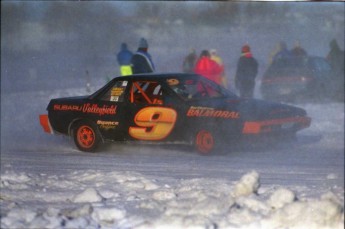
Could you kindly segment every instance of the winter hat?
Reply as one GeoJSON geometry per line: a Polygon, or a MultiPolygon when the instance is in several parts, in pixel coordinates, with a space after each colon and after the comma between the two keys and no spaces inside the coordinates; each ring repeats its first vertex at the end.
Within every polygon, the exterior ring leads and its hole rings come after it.
{"type": "Polygon", "coordinates": [[[210,57],[210,54],[208,50],[203,50],[200,55],[200,57],[207,56],[205,57],[210,57]]]}
{"type": "Polygon", "coordinates": [[[250,46],[248,45],[244,45],[242,48],[242,53],[246,53],[250,52],[250,46]]]}
{"type": "Polygon", "coordinates": [[[211,49],[210,52],[211,55],[216,55],[217,54],[217,50],[215,49],[211,49]]]}
{"type": "Polygon", "coordinates": [[[139,42],[139,48],[148,48],[148,44],[145,38],[141,38],[139,42]]]}

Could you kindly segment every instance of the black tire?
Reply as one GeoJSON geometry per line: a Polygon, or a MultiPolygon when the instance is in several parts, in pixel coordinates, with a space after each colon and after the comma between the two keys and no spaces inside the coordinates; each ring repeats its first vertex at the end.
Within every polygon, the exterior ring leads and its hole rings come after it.
{"type": "Polygon", "coordinates": [[[85,152],[95,152],[98,147],[99,147],[101,140],[101,136],[97,127],[95,124],[89,121],[81,121],[76,124],[73,129],[73,136],[74,142],[78,149],[85,152]]]}

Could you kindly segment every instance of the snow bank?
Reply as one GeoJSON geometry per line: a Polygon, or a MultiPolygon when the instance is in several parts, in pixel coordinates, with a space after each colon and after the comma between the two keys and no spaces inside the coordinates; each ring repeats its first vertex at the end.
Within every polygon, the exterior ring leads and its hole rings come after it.
{"type": "Polygon", "coordinates": [[[201,179],[175,180],[170,183],[163,183],[149,178],[139,173],[129,172],[105,172],[91,170],[84,172],[75,172],[59,176],[48,176],[44,174],[31,174],[17,173],[8,171],[3,173],[1,181],[1,203],[2,207],[1,228],[168,228],[287,228],[322,228],[337,229],[344,228],[344,205],[334,193],[328,192],[316,199],[299,199],[293,190],[283,187],[270,187],[260,188],[260,175],[255,171],[248,172],[241,177],[238,182],[230,184],[220,179],[201,179]]]}
{"type": "Polygon", "coordinates": [[[234,196],[238,197],[241,196],[247,196],[257,191],[259,187],[259,174],[255,171],[253,171],[249,173],[244,175],[236,185],[235,184],[234,196]]]}

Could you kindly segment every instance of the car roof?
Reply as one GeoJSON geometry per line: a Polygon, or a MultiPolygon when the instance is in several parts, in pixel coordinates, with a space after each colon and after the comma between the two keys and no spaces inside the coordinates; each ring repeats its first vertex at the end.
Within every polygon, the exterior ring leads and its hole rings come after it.
{"type": "Polygon", "coordinates": [[[288,65],[292,65],[293,66],[297,64],[297,66],[302,65],[300,64],[306,63],[311,60],[317,59],[318,60],[322,60],[326,62],[327,62],[326,58],[318,56],[294,56],[292,57],[282,58],[272,61],[274,62],[270,65],[273,66],[278,66],[283,65],[283,67],[288,65]]]}
{"type": "Polygon", "coordinates": [[[115,81],[137,80],[139,79],[148,80],[153,80],[162,81],[162,80],[174,77],[177,78],[185,78],[190,77],[194,78],[201,77],[200,75],[189,73],[184,73],[179,72],[175,73],[150,73],[136,74],[124,76],[115,77],[109,82],[101,88],[94,93],[90,95],[90,99],[95,97],[101,93],[110,85],[115,81]]]}
{"type": "Polygon", "coordinates": [[[147,79],[155,79],[159,80],[159,79],[175,77],[179,78],[182,77],[198,77],[198,75],[196,74],[186,73],[182,73],[176,72],[178,73],[150,73],[136,74],[125,76],[115,77],[115,79],[119,80],[132,79],[136,79],[140,78],[147,79]]]}

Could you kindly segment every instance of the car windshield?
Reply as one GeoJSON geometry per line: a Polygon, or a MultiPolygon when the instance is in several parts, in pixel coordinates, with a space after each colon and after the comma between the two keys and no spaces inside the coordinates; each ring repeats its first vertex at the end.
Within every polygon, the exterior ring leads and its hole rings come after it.
{"type": "Polygon", "coordinates": [[[231,96],[236,97],[235,95],[211,81],[202,78],[192,77],[184,77],[186,78],[178,77],[172,77],[167,79],[167,83],[170,88],[179,96],[185,100],[194,100],[203,99],[216,98],[227,97],[231,96]]]}

